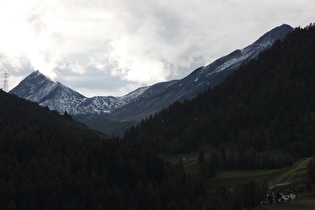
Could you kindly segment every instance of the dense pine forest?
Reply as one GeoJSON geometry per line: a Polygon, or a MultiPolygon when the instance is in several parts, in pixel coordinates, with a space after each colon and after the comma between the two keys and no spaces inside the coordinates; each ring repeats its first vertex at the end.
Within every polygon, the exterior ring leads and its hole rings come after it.
{"type": "MultiPolygon", "coordinates": [[[[258,58],[244,65],[220,84],[200,94],[194,99],[175,103],[158,113],[144,120],[137,126],[131,128],[125,132],[124,140],[144,144],[160,153],[185,153],[197,150],[200,145],[209,144],[224,151],[230,150],[228,155],[224,153],[220,165],[226,169],[246,169],[282,167],[290,164],[292,159],[312,156],[315,152],[315,82],[315,28],[312,24],[304,29],[298,28],[287,36],[284,40],[277,41],[271,48],[260,54],[258,58]],[[258,156],[259,152],[281,149],[290,158],[273,158],[265,156],[258,156]],[[223,147],[228,144],[229,149],[223,147]]],[[[220,162],[220,158],[216,158],[216,162],[220,162]]],[[[221,154],[213,154],[214,157],[221,154]]]]}
{"type": "Polygon", "coordinates": [[[239,209],[243,206],[253,206],[245,199],[240,203],[238,199],[245,192],[250,192],[254,186],[255,191],[255,203],[264,195],[263,187],[253,182],[247,183],[239,187],[240,191],[233,194],[223,187],[219,189],[218,197],[211,194],[207,185],[205,176],[200,174],[187,174],[181,162],[172,165],[158,157],[156,153],[140,144],[137,144],[106,136],[89,129],[85,126],[72,120],[66,112],[63,117],[57,113],[46,108],[41,107],[37,104],[0,91],[0,205],[0,209],[120,209],[201,209],[221,205],[220,209],[239,209]]]}
{"type": "Polygon", "coordinates": [[[202,178],[186,176],[184,169],[180,165],[172,166],[158,157],[153,151],[132,143],[125,142],[119,139],[111,138],[89,129],[85,126],[72,120],[70,116],[66,114],[62,116],[45,108],[40,107],[39,105],[0,91],[0,195],[0,209],[133,209],[165,209],[177,206],[182,209],[190,209],[197,205],[197,199],[201,196],[205,196],[207,191],[202,178]]]}

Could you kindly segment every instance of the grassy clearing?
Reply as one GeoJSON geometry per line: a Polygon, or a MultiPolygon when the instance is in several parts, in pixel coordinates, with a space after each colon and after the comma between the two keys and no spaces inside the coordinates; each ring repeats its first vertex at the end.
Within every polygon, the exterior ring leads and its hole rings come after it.
{"type": "Polygon", "coordinates": [[[275,188],[278,184],[289,183],[298,183],[307,179],[307,174],[306,167],[308,162],[310,158],[300,159],[291,166],[280,169],[270,170],[250,170],[246,171],[244,170],[232,171],[228,171],[218,172],[216,176],[209,181],[210,186],[216,187],[219,186],[225,186],[229,188],[233,188],[236,185],[241,183],[250,181],[261,182],[266,180],[268,184],[270,189],[275,188]]]}
{"type": "Polygon", "coordinates": [[[312,158],[308,158],[304,159],[300,159],[294,163],[291,167],[287,167],[279,170],[280,172],[280,174],[272,179],[269,183],[270,188],[272,188],[281,183],[287,183],[291,182],[292,183],[296,183],[303,180],[307,179],[307,165],[309,161],[312,158]]]}
{"type": "MultiPolygon", "coordinates": [[[[311,158],[301,158],[294,162],[292,166],[279,169],[269,170],[248,170],[226,171],[222,171],[218,172],[216,176],[208,180],[209,185],[211,190],[215,190],[219,186],[224,186],[228,188],[232,188],[242,183],[250,181],[254,181],[260,183],[266,180],[268,183],[270,189],[275,188],[278,184],[289,183],[293,183],[293,187],[296,186],[300,186],[300,183],[304,183],[307,178],[307,164],[311,158]]],[[[315,192],[310,192],[308,193],[300,194],[297,199],[293,200],[290,202],[281,204],[264,206],[260,206],[255,209],[260,210],[274,210],[295,209],[308,210],[315,209],[315,192]]],[[[183,162],[185,169],[188,173],[193,173],[197,171],[198,167],[198,161],[199,151],[187,154],[174,155],[170,155],[160,154],[160,157],[174,164],[181,159],[186,158],[183,162]]],[[[208,145],[202,147],[204,152],[206,160],[210,158],[210,152],[214,150],[217,151],[216,149],[208,145]]],[[[284,157],[285,154],[278,151],[269,151],[267,155],[272,156],[284,157]]]]}
{"type": "MultiPolygon", "coordinates": [[[[233,188],[234,186],[245,182],[252,181],[261,182],[265,180],[267,181],[270,188],[275,188],[278,184],[289,183],[296,183],[307,180],[307,173],[306,168],[308,161],[309,163],[310,158],[304,158],[296,161],[292,166],[279,169],[269,170],[248,170],[226,171],[222,171],[218,172],[216,176],[209,180],[209,184],[214,190],[218,186],[225,186],[229,188],[233,188]]],[[[160,154],[160,157],[169,162],[173,164],[184,158],[183,164],[187,173],[195,173],[198,169],[198,163],[199,151],[194,152],[187,154],[172,155],[160,154]]],[[[209,160],[211,151],[215,151],[218,152],[218,148],[211,147],[210,145],[203,145],[202,148],[204,152],[206,160],[209,160]]],[[[267,154],[271,157],[285,157],[285,153],[278,151],[270,151],[264,153],[260,153],[260,155],[267,154]]]]}
{"type": "MultiPolygon", "coordinates": [[[[173,164],[174,164],[181,160],[183,161],[184,167],[187,173],[192,173],[196,172],[198,168],[198,163],[199,151],[191,152],[193,153],[175,155],[167,154],[159,154],[160,157],[165,160],[173,164]]],[[[205,160],[209,160],[211,151],[216,150],[214,151],[218,150],[214,148],[209,145],[204,145],[202,148],[204,152],[205,158],[205,160]]]]}
{"type": "Polygon", "coordinates": [[[279,175],[279,170],[249,170],[247,171],[243,170],[240,170],[236,171],[230,171],[218,172],[216,176],[208,181],[211,188],[215,189],[219,186],[224,186],[228,188],[232,188],[239,184],[246,182],[253,181],[260,183],[266,180],[269,185],[269,180],[278,175],[279,175]]]}
{"type": "MultiPolygon", "coordinates": [[[[165,160],[173,164],[177,163],[179,160],[183,160],[184,157],[185,161],[183,161],[183,162],[186,172],[191,173],[195,173],[198,169],[198,163],[199,153],[201,149],[203,150],[205,157],[205,161],[210,160],[210,155],[212,151],[219,153],[219,148],[211,146],[211,145],[206,144],[201,146],[199,150],[191,153],[185,154],[172,155],[168,154],[160,154],[159,156],[165,160]]],[[[270,157],[277,157],[281,158],[288,157],[288,155],[279,150],[268,150],[268,151],[256,153],[259,155],[267,155],[270,157]]],[[[226,149],[226,153],[227,157],[231,152],[229,151],[233,151],[234,146],[233,143],[229,142],[222,145],[226,149]]],[[[258,174],[262,171],[279,171],[277,170],[256,170],[258,174]]],[[[245,171],[245,173],[249,173],[249,171],[245,171]]]]}

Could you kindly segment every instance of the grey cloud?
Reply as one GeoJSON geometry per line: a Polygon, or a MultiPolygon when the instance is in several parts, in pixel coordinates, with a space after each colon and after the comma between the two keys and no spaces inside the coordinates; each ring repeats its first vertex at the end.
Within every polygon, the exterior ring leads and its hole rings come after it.
{"type": "MultiPolygon", "coordinates": [[[[100,0],[74,0],[36,1],[30,10],[19,9],[26,14],[28,24],[34,31],[36,36],[19,37],[26,43],[30,42],[36,45],[27,50],[28,64],[22,64],[23,71],[31,71],[33,67],[49,74],[54,74],[56,79],[75,89],[77,88],[90,95],[90,92],[119,95],[125,94],[134,87],[161,81],[182,78],[200,65],[205,65],[222,56],[236,49],[245,47],[253,42],[270,29],[284,23],[302,27],[315,20],[315,7],[309,6],[313,4],[313,0],[264,0],[246,0],[242,1],[232,0],[175,0],[171,1],[157,0],[148,1],[144,0],[129,1],[125,0],[108,1],[100,0]],[[42,38],[42,43],[38,43],[42,38]]],[[[4,47],[5,42],[1,41],[0,45],[4,47]]],[[[15,40],[8,40],[13,45],[15,40]]],[[[0,17],[3,11],[0,7],[0,17]]],[[[15,27],[23,28],[20,24],[15,27]]]]}
{"type": "Polygon", "coordinates": [[[59,79],[58,77],[58,81],[62,83],[88,97],[96,96],[121,96],[125,94],[120,91],[125,91],[129,92],[137,87],[142,86],[142,84],[130,82],[127,82],[118,77],[110,77],[107,72],[102,72],[94,68],[90,67],[88,71],[83,75],[75,74],[74,75],[72,71],[64,69],[59,73],[63,75],[59,79]]]}

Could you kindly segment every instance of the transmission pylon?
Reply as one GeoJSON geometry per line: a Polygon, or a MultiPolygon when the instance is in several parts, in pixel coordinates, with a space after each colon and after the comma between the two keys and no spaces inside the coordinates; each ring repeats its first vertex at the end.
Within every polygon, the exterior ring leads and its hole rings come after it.
{"type": "Polygon", "coordinates": [[[3,90],[6,92],[8,92],[8,78],[9,74],[6,70],[3,75],[4,80],[3,81],[3,90]]]}

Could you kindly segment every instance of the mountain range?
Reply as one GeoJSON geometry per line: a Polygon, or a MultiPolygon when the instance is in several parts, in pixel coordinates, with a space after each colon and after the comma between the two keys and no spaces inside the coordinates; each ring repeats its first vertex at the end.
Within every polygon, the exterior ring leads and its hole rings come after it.
{"type": "MultiPolygon", "coordinates": [[[[284,24],[269,31],[252,44],[240,50],[236,50],[231,53],[216,60],[212,63],[206,66],[199,67],[183,79],[159,83],[146,87],[139,88],[122,97],[106,96],[97,96],[88,98],[66,86],[58,82],[54,82],[36,70],[23,80],[14,88],[9,92],[18,96],[40,104],[52,110],[56,110],[60,113],[68,112],[74,119],[91,125],[95,122],[103,122],[109,120],[117,122],[126,122],[124,121],[138,122],[139,120],[157,112],[175,102],[193,98],[203,91],[218,84],[234,71],[242,65],[255,58],[263,51],[273,45],[276,40],[283,39],[287,34],[293,30],[291,26],[284,24]]],[[[126,124],[123,124],[108,132],[111,134],[116,134],[126,128],[126,124]]],[[[97,129],[101,130],[99,124],[97,129]]]]}

